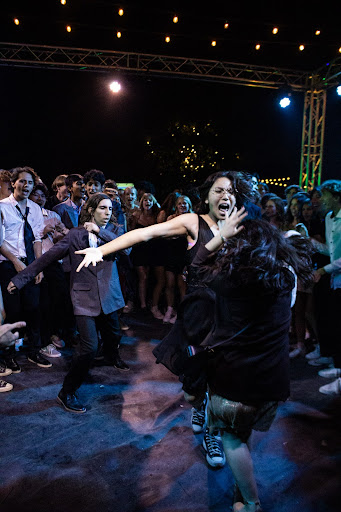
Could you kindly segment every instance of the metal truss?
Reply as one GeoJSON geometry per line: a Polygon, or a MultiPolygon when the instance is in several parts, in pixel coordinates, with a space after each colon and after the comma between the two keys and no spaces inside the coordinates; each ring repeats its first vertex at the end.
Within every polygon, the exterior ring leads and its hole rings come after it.
{"type": "Polygon", "coordinates": [[[326,103],[327,91],[318,87],[320,80],[318,76],[312,76],[311,81],[310,88],[306,91],[304,101],[304,108],[302,132],[301,160],[300,171],[300,179],[299,184],[306,192],[321,184],[323,147],[325,126],[326,103]]]}
{"type": "Polygon", "coordinates": [[[124,70],[152,75],[170,75],[194,79],[216,81],[256,87],[277,89],[283,86],[289,86],[295,90],[305,90],[308,76],[308,72],[269,67],[265,67],[220,61],[124,52],[76,48],[44,46],[12,43],[0,43],[0,65],[7,65],[67,69],[78,69],[90,71],[103,71],[124,70]]]}
{"type": "Polygon", "coordinates": [[[341,73],[341,58],[335,59],[327,72],[319,70],[314,74],[303,71],[210,60],[102,50],[9,43],[0,43],[0,65],[72,70],[82,70],[98,72],[111,72],[115,70],[122,70],[144,75],[175,76],[189,79],[210,81],[263,88],[278,89],[284,86],[305,93],[302,134],[300,178],[300,185],[306,190],[310,190],[321,182],[322,163],[327,89],[333,85],[341,73]]]}

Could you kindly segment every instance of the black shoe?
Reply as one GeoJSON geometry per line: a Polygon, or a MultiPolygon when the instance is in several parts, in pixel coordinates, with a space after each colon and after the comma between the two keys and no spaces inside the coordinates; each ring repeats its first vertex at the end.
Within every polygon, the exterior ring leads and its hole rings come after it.
{"type": "Polygon", "coordinates": [[[31,362],[35,364],[40,367],[44,368],[48,368],[52,367],[52,363],[44,358],[40,353],[36,353],[36,354],[29,355],[27,359],[31,362]]]}
{"type": "Polygon", "coordinates": [[[130,369],[130,367],[118,356],[115,358],[114,358],[112,363],[114,367],[122,371],[129,371],[130,369]]]}
{"type": "Polygon", "coordinates": [[[57,402],[64,407],[64,409],[70,412],[77,413],[84,413],[86,412],[86,408],[79,402],[75,394],[68,394],[64,392],[61,390],[58,395],[57,398],[57,402]]]}
{"type": "Polygon", "coordinates": [[[6,366],[8,368],[13,371],[11,372],[13,373],[19,373],[21,372],[21,368],[17,362],[15,358],[10,358],[5,360],[6,366]]]}

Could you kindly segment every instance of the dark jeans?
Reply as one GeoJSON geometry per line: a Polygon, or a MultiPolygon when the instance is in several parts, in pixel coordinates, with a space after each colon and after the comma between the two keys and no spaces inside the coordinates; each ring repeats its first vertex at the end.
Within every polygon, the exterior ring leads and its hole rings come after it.
{"type": "Polygon", "coordinates": [[[316,313],[317,328],[321,352],[321,356],[333,357],[335,368],[341,368],[341,324],[340,320],[341,304],[341,289],[334,290],[330,288],[328,279],[322,280],[325,276],[322,276],[321,280],[314,288],[314,293],[316,313]]]}
{"type": "Polygon", "coordinates": [[[106,315],[102,312],[98,317],[80,316],[76,315],[76,322],[80,337],[79,347],[76,347],[71,368],[64,380],[63,387],[63,391],[69,394],[73,394],[81,385],[88,373],[92,362],[97,353],[98,345],[98,329],[103,343],[103,354],[106,359],[113,360],[118,354],[118,349],[121,338],[121,333],[117,313],[116,311],[106,315]]]}
{"type": "MultiPolygon", "coordinates": [[[[40,298],[40,285],[36,285],[34,280],[29,283],[20,290],[16,290],[12,295],[7,292],[7,285],[17,273],[12,263],[8,261],[4,261],[0,263],[0,282],[4,303],[4,307],[6,314],[6,323],[11,323],[24,320],[27,325],[26,331],[28,338],[28,354],[31,355],[38,353],[41,347],[40,328],[39,296],[40,298]]],[[[5,359],[15,356],[15,348],[11,347],[4,352],[5,359]]]]}

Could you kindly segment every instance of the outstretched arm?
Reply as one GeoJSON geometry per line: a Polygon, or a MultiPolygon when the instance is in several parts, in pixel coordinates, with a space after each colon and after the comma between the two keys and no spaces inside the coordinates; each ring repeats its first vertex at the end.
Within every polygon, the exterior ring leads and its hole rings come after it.
{"type": "Polygon", "coordinates": [[[76,253],[85,255],[84,259],[77,269],[78,273],[84,265],[87,267],[91,264],[94,265],[103,259],[103,257],[114,252],[120,251],[139,243],[146,242],[155,238],[170,237],[182,235],[189,235],[196,240],[198,229],[198,215],[191,213],[184,214],[170,221],[159,224],[152,225],[145,228],[141,228],[130,231],[110,242],[98,248],[90,248],[78,251],[76,253]]]}

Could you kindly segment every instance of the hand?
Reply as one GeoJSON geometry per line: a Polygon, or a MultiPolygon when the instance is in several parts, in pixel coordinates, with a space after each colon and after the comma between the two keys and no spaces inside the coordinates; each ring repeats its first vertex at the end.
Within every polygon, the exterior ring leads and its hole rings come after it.
{"type": "Polygon", "coordinates": [[[85,222],[84,225],[85,229],[89,232],[97,234],[99,233],[100,229],[98,225],[92,222],[85,222]]]}
{"type": "Polygon", "coordinates": [[[18,329],[22,328],[26,326],[26,323],[22,321],[23,322],[18,322],[11,324],[5,324],[0,326],[0,344],[4,346],[9,346],[13,345],[15,341],[19,338],[19,333],[17,332],[10,332],[14,329],[18,329]]]}
{"type": "Polygon", "coordinates": [[[235,206],[229,217],[224,220],[218,221],[219,232],[221,236],[226,237],[224,238],[229,238],[235,235],[241,231],[244,227],[239,225],[240,223],[248,214],[243,206],[239,211],[235,206]]]}
{"type": "Polygon", "coordinates": [[[26,267],[25,263],[18,259],[16,259],[13,263],[15,269],[18,273],[25,269],[26,267]]]}
{"type": "Polygon", "coordinates": [[[10,281],[8,285],[7,290],[9,294],[13,294],[17,288],[16,287],[12,281],[10,281]]]}
{"type": "Polygon", "coordinates": [[[45,236],[51,233],[52,234],[54,232],[55,228],[53,225],[46,225],[43,231],[43,236],[45,236]]]}
{"type": "Polygon", "coordinates": [[[313,275],[314,281],[316,284],[320,280],[322,275],[326,274],[326,272],[324,268],[322,267],[316,270],[315,270],[313,275]]]}
{"type": "Polygon", "coordinates": [[[44,272],[40,272],[35,278],[35,284],[39,284],[42,280],[44,276],[43,273],[44,272]]]}
{"type": "Polygon", "coordinates": [[[103,256],[102,253],[99,248],[86,248],[88,249],[78,250],[80,251],[75,251],[76,254],[83,254],[85,255],[83,260],[77,268],[75,272],[79,272],[83,267],[83,266],[88,267],[91,262],[94,267],[97,263],[103,260],[103,256]]]}

